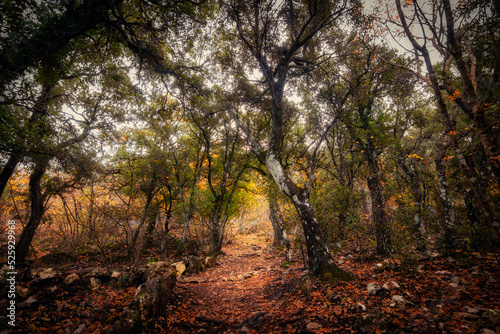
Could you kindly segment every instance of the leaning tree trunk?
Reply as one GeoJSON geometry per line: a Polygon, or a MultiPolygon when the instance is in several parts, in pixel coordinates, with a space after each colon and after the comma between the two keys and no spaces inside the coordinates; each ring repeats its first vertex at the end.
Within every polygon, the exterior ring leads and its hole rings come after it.
{"type": "Polygon", "coordinates": [[[43,160],[38,162],[37,162],[31,175],[30,176],[29,186],[31,206],[31,212],[29,220],[25,227],[24,227],[19,240],[16,246],[16,262],[20,264],[24,262],[28,254],[31,243],[37,229],[42,219],[45,210],[44,205],[44,197],[41,188],[41,180],[46,171],[48,164],[48,160],[43,160]]]}
{"type": "Polygon", "coordinates": [[[266,161],[267,170],[270,172],[279,188],[287,195],[292,202],[296,210],[301,221],[304,233],[307,250],[309,268],[314,275],[321,276],[326,279],[330,278],[351,279],[350,275],[339,268],[336,264],[324,238],[319,222],[316,217],[311,203],[307,191],[296,186],[286,172],[275,154],[272,150],[268,150],[266,161]]]}
{"type": "Polygon", "coordinates": [[[7,162],[3,168],[1,173],[0,174],[0,199],[8,182],[10,178],[13,174],[17,165],[18,165],[21,159],[19,155],[15,153],[12,153],[7,162]]]}

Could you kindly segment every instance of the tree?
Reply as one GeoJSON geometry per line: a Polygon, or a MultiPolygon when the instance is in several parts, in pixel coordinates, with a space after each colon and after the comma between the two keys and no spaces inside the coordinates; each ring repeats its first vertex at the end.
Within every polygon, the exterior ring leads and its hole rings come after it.
{"type": "MultiPolygon", "coordinates": [[[[328,277],[347,278],[346,274],[337,267],[330,252],[309,198],[310,188],[300,187],[295,183],[283,164],[282,154],[285,125],[290,112],[285,100],[285,87],[291,77],[299,76],[311,68],[309,64],[314,64],[314,59],[307,51],[307,47],[324,28],[333,24],[342,15],[353,9],[347,2],[311,1],[301,4],[290,1],[279,3],[272,1],[256,1],[249,3],[234,1],[226,4],[237,38],[244,48],[252,57],[252,69],[258,69],[263,76],[262,80],[269,94],[270,104],[266,109],[271,121],[265,161],[266,167],[279,187],[291,200],[301,220],[305,236],[310,269],[314,274],[328,277]]],[[[251,140],[257,156],[261,155],[257,141],[251,140]]]]}

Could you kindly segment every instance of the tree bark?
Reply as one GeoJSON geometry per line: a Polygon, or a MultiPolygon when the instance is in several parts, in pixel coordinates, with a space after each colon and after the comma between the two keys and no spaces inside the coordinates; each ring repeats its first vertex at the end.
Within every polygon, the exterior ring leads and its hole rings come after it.
{"type": "Polygon", "coordinates": [[[36,162],[34,169],[30,177],[29,186],[31,207],[30,208],[31,212],[30,217],[25,227],[24,227],[19,240],[16,246],[16,262],[19,264],[24,263],[29,252],[29,248],[36,231],[42,219],[45,209],[44,204],[44,198],[41,187],[41,181],[47,169],[49,161],[47,159],[43,159],[36,162]]]}
{"type": "Polygon", "coordinates": [[[286,229],[283,222],[283,218],[279,209],[278,204],[276,198],[273,194],[270,194],[269,199],[269,205],[270,213],[269,217],[271,221],[273,227],[274,233],[274,238],[273,243],[274,247],[283,246],[285,247],[285,260],[291,263],[291,243],[289,238],[286,232],[286,229]]]}
{"type": "Polygon", "coordinates": [[[399,164],[405,173],[410,179],[410,190],[413,196],[414,202],[414,218],[412,227],[414,232],[417,245],[417,250],[422,251],[426,251],[426,233],[422,218],[422,209],[423,197],[421,187],[421,180],[417,173],[411,169],[405,164],[404,159],[399,159],[399,164]]]}
{"type": "Polygon", "coordinates": [[[378,165],[376,157],[371,156],[368,160],[368,169],[369,173],[367,182],[370,193],[372,204],[372,212],[376,235],[377,244],[376,249],[376,253],[381,256],[388,256],[392,254],[391,230],[387,220],[385,209],[385,202],[382,190],[378,165]]]}
{"type": "Polygon", "coordinates": [[[7,162],[3,168],[1,173],[0,174],[0,199],[8,182],[10,178],[13,174],[15,170],[15,169],[21,160],[21,159],[20,155],[16,153],[12,153],[7,162]]]}
{"type": "Polygon", "coordinates": [[[291,200],[300,218],[304,232],[307,251],[309,268],[314,275],[321,276],[326,279],[338,278],[347,280],[351,278],[349,274],[343,271],[336,265],[332,255],[328,247],[319,223],[316,217],[307,192],[295,185],[273,152],[269,149],[266,159],[266,167],[273,177],[280,190],[284,192],[291,200]]]}
{"type": "Polygon", "coordinates": [[[444,162],[444,158],[446,155],[446,148],[450,145],[449,141],[445,142],[444,139],[447,133],[443,133],[437,138],[436,145],[437,150],[435,160],[435,165],[437,173],[438,183],[438,195],[444,211],[444,221],[443,225],[444,235],[444,241],[445,247],[451,250],[455,249],[457,245],[455,215],[455,206],[448,193],[448,182],[446,174],[446,166],[444,162]]]}

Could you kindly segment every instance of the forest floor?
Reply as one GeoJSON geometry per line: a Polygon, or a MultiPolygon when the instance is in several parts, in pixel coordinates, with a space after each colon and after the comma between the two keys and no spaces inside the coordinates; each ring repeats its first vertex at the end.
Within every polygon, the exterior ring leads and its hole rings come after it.
{"type": "MultiPolygon", "coordinates": [[[[354,280],[347,282],[323,282],[309,275],[303,265],[300,251],[296,250],[292,263],[284,263],[284,253],[271,247],[262,237],[251,234],[237,236],[232,243],[224,246],[224,255],[218,258],[216,265],[198,274],[179,277],[170,304],[159,317],[152,322],[149,333],[467,333],[500,333],[500,272],[497,258],[490,254],[468,253],[457,253],[452,257],[434,253],[424,256],[412,256],[402,261],[368,258],[357,252],[345,250],[335,255],[337,261],[343,269],[354,275],[354,280]]],[[[53,278],[38,282],[18,276],[19,293],[26,296],[17,301],[16,329],[2,330],[0,325],[0,333],[100,333],[118,319],[136,291],[136,285],[119,283],[115,280],[103,281],[99,287],[91,289],[86,274],[99,268],[98,262],[90,263],[88,258],[80,257],[65,266],[53,278]],[[79,281],[67,286],[63,281],[69,272],[76,272],[83,278],[79,281]]],[[[126,265],[117,260],[108,266],[126,265]]],[[[5,311],[5,299],[0,303],[5,311]]]]}
{"type": "Polygon", "coordinates": [[[500,333],[500,279],[498,261],[494,258],[474,253],[453,258],[435,254],[402,263],[398,261],[363,260],[352,254],[339,255],[337,258],[343,268],[356,276],[352,282],[322,282],[309,276],[300,259],[296,258],[289,264],[283,263],[284,256],[255,236],[245,236],[224,247],[225,254],[217,265],[197,275],[181,278],[175,289],[175,300],[157,323],[155,332],[162,333],[396,333],[414,332],[427,333],[500,333]]]}

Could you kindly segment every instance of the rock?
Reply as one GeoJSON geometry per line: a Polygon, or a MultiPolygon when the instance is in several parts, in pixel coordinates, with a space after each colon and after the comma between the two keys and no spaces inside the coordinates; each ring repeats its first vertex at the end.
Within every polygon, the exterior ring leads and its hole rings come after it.
{"type": "Polygon", "coordinates": [[[141,328],[145,327],[143,324],[150,319],[155,317],[163,311],[167,305],[176,281],[177,272],[166,266],[160,266],[160,269],[156,267],[149,270],[145,276],[149,278],[138,287],[133,298],[123,312],[122,317],[109,328],[104,331],[104,333],[112,334],[132,334],[141,332],[141,328]]]}
{"type": "Polygon", "coordinates": [[[244,326],[240,329],[239,333],[248,333],[252,330],[251,329],[245,326],[244,326]]]}
{"type": "Polygon", "coordinates": [[[451,282],[456,284],[457,286],[461,281],[460,277],[454,276],[450,279],[451,282]]]}
{"type": "Polygon", "coordinates": [[[101,282],[98,278],[92,277],[90,279],[90,283],[89,285],[92,290],[95,290],[99,288],[101,284],[101,282]]]}
{"type": "Polygon", "coordinates": [[[435,274],[440,275],[451,275],[452,273],[448,271],[436,271],[435,274]]]}
{"type": "Polygon", "coordinates": [[[82,324],[77,327],[77,329],[72,333],[75,334],[81,334],[85,332],[87,328],[86,329],[86,324],[82,324]]]}
{"type": "Polygon", "coordinates": [[[394,281],[391,281],[386,283],[381,287],[386,290],[399,289],[400,287],[398,283],[394,281]]]}
{"type": "Polygon", "coordinates": [[[19,308],[27,308],[32,307],[35,303],[39,302],[32,296],[30,296],[24,301],[20,303],[19,304],[19,308]]]}
{"type": "Polygon", "coordinates": [[[179,283],[203,283],[203,281],[198,280],[194,278],[187,278],[181,277],[176,281],[179,283]]]}
{"type": "Polygon", "coordinates": [[[465,312],[456,312],[455,315],[456,316],[460,318],[472,320],[480,319],[478,315],[465,312]]]}
{"type": "Polygon", "coordinates": [[[356,308],[357,310],[365,312],[367,309],[365,305],[358,302],[356,306],[356,308]]]}
{"type": "Polygon", "coordinates": [[[476,314],[480,312],[480,310],[472,307],[467,307],[469,306],[465,307],[465,311],[468,313],[472,314],[476,314]]]}
{"type": "Polygon", "coordinates": [[[496,309],[488,309],[483,315],[487,320],[490,323],[494,326],[500,326],[500,310],[496,309]]]}
{"type": "Polygon", "coordinates": [[[108,278],[109,280],[110,275],[109,271],[103,268],[94,268],[89,274],[89,276],[98,278],[102,280],[108,278]]]}
{"type": "Polygon", "coordinates": [[[216,258],[214,257],[209,256],[205,258],[205,267],[208,268],[214,266],[216,262],[216,258]]]}
{"type": "Polygon", "coordinates": [[[80,277],[75,273],[71,273],[73,274],[69,274],[64,280],[64,283],[67,285],[71,285],[71,284],[80,280],[80,277]]]}
{"type": "Polygon", "coordinates": [[[368,293],[368,295],[374,296],[382,290],[382,287],[374,283],[369,283],[366,288],[368,293]]]}
{"type": "Polygon", "coordinates": [[[205,270],[205,259],[203,258],[198,257],[194,256],[189,256],[186,261],[187,273],[192,274],[196,274],[204,270],[205,270]]]}
{"type": "Polygon", "coordinates": [[[409,303],[403,296],[399,295],[393,295],[392,298],[393,301],[397,303],[404,304],[409,303]]]}
{"type": "Polygon", "coordinates": [[[159,275],[164,271],[169,269],[171,265],[168,263],[164,261],[155,261],[157,262],[153,262],[146,265],[146,280],[159,275]]]}
{"type": "Polygon", "coordinates": [[[111,275],[111,279],[118,279],[120,277],[121,273],[122,272],[117,271],[113,271],[111,275]]]}
{"type": "Polygon", "coordinates": [[[318,323],[314,322],[311,322],[306,325],[307,330],[314,331],[312,330],[317,330],[323,327],[322,326],[322,325],[318,323]]]}
{"type": "Polygon", "coordinates": [[[186,270],[186,266],[184,262],[183,261],[179,261],[172,264],[175,267],[176,271],[177,277],[181,276],[186,270]]]}
{"type": "Polygon", "coordinates": [[[47,280],[52,278],[56,276],[57,275],[57,271],[55,269],[51,268],[45,268],[47,269],[42,269],[34,270],[32,273],[32,275],[40,280],[47,280]]]}
{"type": "Polygon", "coordinates": [[[484,328],[480,330],[480,333],[483,334],[496,334],[496,332],[492,330],[485,328],[484,328]]]}
{"type": "Polygon", "coordinates": [[[17,287],[16,285],[16,291],[17,295],[18,295],[22,298],[27,298],[30,293],[30,289],[29,288],[18,285],[17,287]]]}

